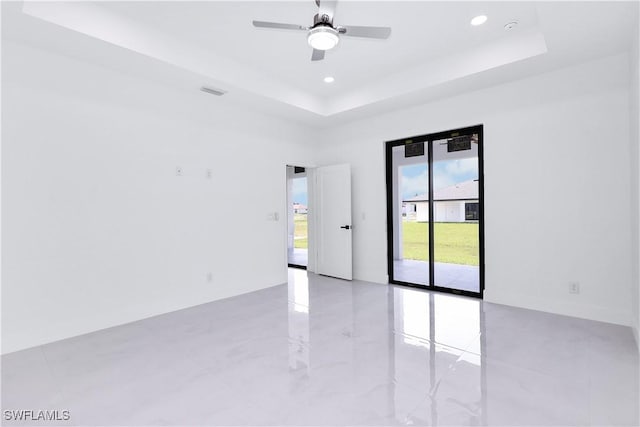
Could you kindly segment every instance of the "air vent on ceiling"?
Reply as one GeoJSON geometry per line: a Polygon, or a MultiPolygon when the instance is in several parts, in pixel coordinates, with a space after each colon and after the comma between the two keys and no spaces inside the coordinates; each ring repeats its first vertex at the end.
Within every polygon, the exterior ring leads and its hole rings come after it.
{"type": "Polygon", "coordinates": [[[226,94],[226,91],[219,89],[208,87],[203,86],[200,90],[204,92],[218,96],[222,96],[222,95],[226,94]]]}

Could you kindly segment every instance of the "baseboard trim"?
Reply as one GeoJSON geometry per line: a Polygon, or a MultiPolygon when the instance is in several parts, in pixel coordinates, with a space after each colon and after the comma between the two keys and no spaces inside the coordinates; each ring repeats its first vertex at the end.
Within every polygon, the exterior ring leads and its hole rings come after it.
{"type": "MultiPolygon", "coordinates": [[[[484,300],[487,302],[512,306],[563,315],[631,327],[633,328],[631,321],[631,313],[601,306],[562,302],[556,302],[528,295],[514,294],[498,294],[485,289],[484,294],[484,300]]],[[[636,338],[638,340],[637,330],[635,330],[636,338]]]]}

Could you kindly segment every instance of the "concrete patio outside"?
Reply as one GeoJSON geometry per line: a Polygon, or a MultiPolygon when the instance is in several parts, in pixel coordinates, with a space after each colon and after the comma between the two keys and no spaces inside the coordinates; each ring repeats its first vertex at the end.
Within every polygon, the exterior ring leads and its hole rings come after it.
{"type": "Polygon", "coordinates": [[[290,248],[288,251],[288,264],[293,265],[302,266],[306,267],[308,264],[308,248],[290,248]]]}
{"type": "MultiPolygon", "coordinates": [[[[474,292],[479,292],[479,267],[475,266],[435,262],[435,285],[452,289],[463,290],[474,292]]],[[[400,281],[424,285],[428,284],[429,278],[429,262],[404,259],[402,260],[394,260],[394,279],[400,281]]]]}

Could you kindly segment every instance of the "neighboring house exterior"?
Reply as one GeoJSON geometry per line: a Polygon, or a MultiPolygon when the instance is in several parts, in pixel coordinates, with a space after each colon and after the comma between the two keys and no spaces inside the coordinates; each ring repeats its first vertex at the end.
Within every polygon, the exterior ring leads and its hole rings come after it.
{"type": "Polygon", "coordinates": [[[307,214],[308,212],[307,206],[298,203],[294,203],[293,206],[294,215],[295,214],[307,214]]]}
{"type": "MultiPolygon", "coordinates": [[[[471,180],[440,189],[434,191],[434,222],[462,222],[477,221],[479,218],[479,185],[477,180],[471,180]]],[[[416,211],[415,220],[419,222],[424,222],[429,221],[429,203],[428,194],[416,196],[403,201],[403,211],[409,212],[416,211]]]]}

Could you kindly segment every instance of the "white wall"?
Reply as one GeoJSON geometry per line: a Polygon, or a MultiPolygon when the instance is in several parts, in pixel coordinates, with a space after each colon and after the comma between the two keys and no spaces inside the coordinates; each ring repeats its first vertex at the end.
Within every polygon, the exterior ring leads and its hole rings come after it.
{"type": "MultiPolygon", "coordinates": [[[[429,203],[424,202],[426,203],[416,203],[416,221],[421,222],[428,222],[429,220],[429,203]]],[[[396,239],[399,240],[401,239],[396,239]]]]}
{"type": "MultiPolygon", "coordinates": [[[[465,206],[466,202],[462,201],[436,201],[434,205],[434,218],[435,222],[466,222],[466,213],[465,206]]],[[[421,222],[429,222],[429,211],[427,202],[416,203],[416,221],[421,222]]]]}
{"type": "Polygon", "coordinates": [[[434,214],[434,220],[437,222],[465,222],[465,215],[464,202],[456,201],[450,201],[448,202],[435,202],[434,206],[435,210],[434,214]]]}
{"type": "Polygon", "coordinates": [[[631,136],[630,140],[631,152],[630,158],[632,175],[631,180],[631,195],[632,211],[631,226],[633,267],[632,278],[632,303],[634,334],[640,352],[640,232],[640,118],[640,45],[640,9],[638,15],[636,33],[639,37],[634,38],[631,50],[630,61],[630,128],[631,136]]]}
{"type": "Polygon", "coordinates": [[[197,92],[187,93],[51,53],[2,42],[2,209],[2,353],[7,352],[286,282],[286,164],[351,163],[353,181],[354,277],[386,284],[386,229],[384,141],[481,123],[485,125],[487,300],[625,324],[638,323],[637,239],[634,259],[629,224],[638,237],[638,139],[635,133],[635,160],[629,161],[629,130],[639,127],[629,120],[629,81],[637,87],[637,53],[634,78],[629,78],[629,57],[621,55],[327,130],[320,150],[300,143],[309,140],[307,129],[276,118],[228,106],[224,100],[197,92]],[[235,207],[246,202],[246,191],[255,197],[256,212],[235,207]],[[568,294],[568,281],[581,281],[581,295],[568,294]],[[267,213],[279,212],[280,222],[267,221],[267,213]],[[175,177],[175,166],[183,167],[184,177],[175,177]],[[213,180],[206,179],[207,168],[213,169],[213,180]],[[213,272],[213,283],[206,282],[208,273],[213,272]],[[637,210],[631,211],[630,192],[637,210]]]}
{"type": "Polygon", "coordinates": [[[622,54],[452,98],[355,122],[330,131],[326,136],[327,144],[320,160],[325,164],[351,162],[353,171],[354,251],[354,277],[383,283],[387,281],[384,141],[478,124],[485,124],[486,300],[629,325],[631,321],[631,239],[629,233],[630,214],[629,113],[629,76],[628,55],[622,54]],[[580,281],[581,295],[573,295],[568,292],[570,281],[580,281]]]}
{"type": "Polygon", "coordinates": [[[2,50],[2,202],[3,208],[2,349],[5,353],[241,293],[286,282],[286,164],[309,164],[311,149],[300,142],[308,140],[308,132],[285,121],[227,106],[226,100],[198,92],[186,93],[69,58],[3,41],[2,50]],[[280,221],[267,221],[267,213],[279,212],[280,221]],[[247,203],[248,194],[256,210],[236,208],[247,203]],[[176,166],[183,167],[184,176],[176,177],[176,166]],[[206,179],[207,168],[213,169],[213,179],[206,179]],[[207,273],[213,273],[212,284],[207,281],[207,273]]]}

